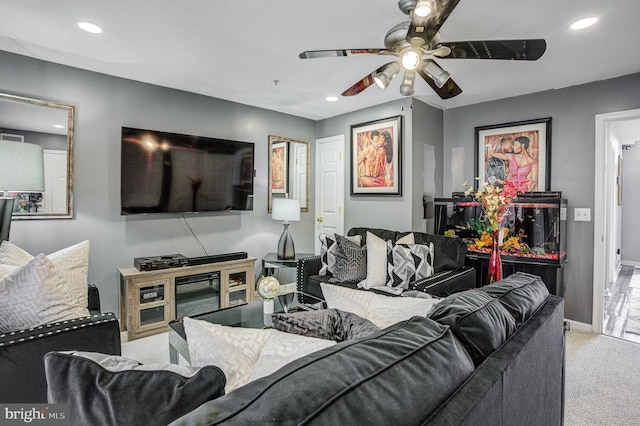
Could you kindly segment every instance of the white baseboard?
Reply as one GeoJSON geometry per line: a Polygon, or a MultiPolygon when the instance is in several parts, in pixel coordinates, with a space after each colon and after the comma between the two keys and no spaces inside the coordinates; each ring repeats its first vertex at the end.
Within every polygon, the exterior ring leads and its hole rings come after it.
{"type": "Polygon", "coordinates": [[[623,265],[628,266],[640,267],[640,262],[631,261],[624,260],[620,263],[623,265]]]}
{"type": "Polygon", "coordinates": [[[564,320],[568,322],[570,326],[570,330],[580,331],[583,332],[588,332],[595,333],[597,332],[593,330],[593,328],[592,324],[588,324],[568,319],[564,320]]]}

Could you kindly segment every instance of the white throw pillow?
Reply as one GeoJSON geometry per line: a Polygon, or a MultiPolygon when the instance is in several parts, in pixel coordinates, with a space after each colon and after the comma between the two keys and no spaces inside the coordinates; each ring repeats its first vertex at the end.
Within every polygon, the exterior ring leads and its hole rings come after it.
{"type": "Polygon", "coordinates": [[[360,282],[357,286],[366,289],[377,286],[384,286],[387,281],[387,252],[386,241],[380,238],[367,230],[366,237],[367,263],[367,270],[366,279],[360,282]]]}
{"type": "Polygon", "coordinates": [[[441,300],[429,298],[396,297],[380,295],[375,293],[329,284],[321,283],[321,287],[328,309],[337,309],[353,313],[371,321],[380,328],[385,328],[400,321],[405,320],[417,315],[424,316],[441,300]]]}
{"type": "MultiPolygon", "coordinates": [[[[87,240],[49,254],[48,257],[63,276],[72,293],[77,299],[80,307],[88,307],[88,269],[90,242],[87,240]]],[[[0,263],[11,265],[22,266],[34,257],[24,250],[13,244],[8,241],[3,241],[0,247],[0,263]]]]}
{"type": "Polygon", "coordinates": [[[415,244],[414,234],[412,232],[402,237],[395,242],[395,244],[415,244]]]}
{"type": "Polygon", "coordinates": [[[33,256],[24,250],[5,239],[0,245],[0,263],[10,265],[19,266],[23,265],[33,258],[33,256]]]}
{"type": "Polygon", "coordinates": [[[306,355],[336,344],[336,341],[293,334],[277,330],[273,330],[266,342],[254,367],[253,372],[249,381],[252,381],[262,377],[268,376],[290,362],[302,357],[306,355]]]}
{"type": "Polygon", "coordinates": [[[315,351],[337,344],[334,341],[303,336],[283,332],[273,329],[255,329],[225,326],[185,317],[183,321],[189,349],[190,363],[194,366],[214,365],[220,368],[225,374],[227,381],[225,392],[227,393],[255,379],[269,375],[288,363],[315,351]]]}
{"type": "Polygon", "coordinates": [[[258,360],[263,347],[271,333],[275,331],[274,329],[255,329],[224,326],[186,317],[183,321],[189,349],[190,363],[195,366],[214,365],[220,368],[225,374],[227,381],[225,392],[227,393],[249,382],[255,365],[258,360]]]}
{"type": "Polygon", "coordinates": [[[3,264],[0,263],[0,278],[1,278],[16,270],[19,267],[14,265],[9,265],[3,264]]]}
{"type": "Polygon", "coordinates": [[[87,308],[79,306],[77,300],[68,288],[63,277],[49,259],[41,253],[11,273],[0,279],[0,332],[4,333],[19,330],[26,329],[49,323],[73,319],[89,315],[87,308]]]}

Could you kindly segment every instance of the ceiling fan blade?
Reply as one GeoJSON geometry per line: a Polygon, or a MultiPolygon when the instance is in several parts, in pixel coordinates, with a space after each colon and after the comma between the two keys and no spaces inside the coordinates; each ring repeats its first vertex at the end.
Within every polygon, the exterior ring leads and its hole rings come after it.
{"type": "Polygon", "coordinates": [[[384,54],[389,53],[386,49],[378,48],[372,48],[368,49],[351,49],[331,50],[327,50],[305,51],[299,54],[300,59],[324,58],[331,57],[340,57],[360,55],[367,55],[384,54]]]}
{"type": "Polygon", "coordinates": [[[423,78],[436,93],[442,99],[448,99],[456,96],[462,93],[462,89],[450,78],[446,81],[442,87],[438,87],[435,82],[433,78],[428,75],[425,70],[425,67],[420,67],[417,71],[419,75],[423,78]]]}
{"type": "Polygon", "coordinates": [[[370,86],[374,84],[374,76],[379,73],[384,71],[389,65],[396,61],[392,61],[380,67],[374,71],[357,82],[341,94],[343,96],[352,96],[356,95],[360,93],[370,86]]]}
{"type": "Polygon", "coordinates": [[[451,54],[442,58],[477,59],[527,60],[534,61],[540,58],[546,50],[546,41],[543,39],[531,39],[527,40],[505,40],[483,41],[469,41],[441,43],[441,45],[451,48],[451,54]]]}
{"type": "Polygon", "coordinates": [[[431,4],[431,12],[427,16],[422,18],[413,13],[406,40],[412,44],[423,43],[428,46],[452,11],[456,7],[460,0],[433,0],[431,4]]]}

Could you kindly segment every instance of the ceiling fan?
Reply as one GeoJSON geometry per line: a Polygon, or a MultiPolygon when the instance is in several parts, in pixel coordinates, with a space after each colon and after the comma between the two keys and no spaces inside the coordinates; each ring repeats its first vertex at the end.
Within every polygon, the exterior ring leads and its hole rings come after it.
{"type": "Polygon", "coordinates": [[[410,16],[411,20],[394,25],[385,36],[385,48],[326,50],[305,51],[298,56],[302,59],[367,55],[383,55],[394,56],[399,58],[383,65],[357,82],[341,94],[345,97],[359,94],[374,83],[383,89],[387,87],[393,78],[402,71],[401,95],[411,96],[415,91],[416,74],[420,75],[443,100],[459,95],[463,91],[451,78],[449,73],[439,66],[432,57],[447,59],[478,59],[523,60],[533,61],[539,59],[546,50],[546,40],[540,39],[476,41],[440,42],[439,30],[460,0],[398,0],[398,6],[402,12],[410,16]]]}

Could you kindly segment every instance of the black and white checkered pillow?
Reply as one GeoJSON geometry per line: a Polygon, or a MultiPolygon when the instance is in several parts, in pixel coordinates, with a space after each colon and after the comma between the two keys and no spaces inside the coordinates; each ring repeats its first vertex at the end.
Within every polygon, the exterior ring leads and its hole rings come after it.
{"type": "Polygon", "coordinates": [[[390,241],[387,241],[387,268],[388,274],[387,287],[394,287],[407,288],[409,283],[433,275],[433,243],[425,244],[394,244],[390,241]]]}
{"type": "MultiPolygon", "coordinates": [[[[336,234],[320,234],[319,238],[321,242],[321,248],[320,252],[321,260],[321,268],[318,275],[333,275],[336,259],[336,234]]],[[[355,243],[359,246],[361,245],[362,238],[359,234],[355,236],[349,236],[343,237],[355,243]]]]}

